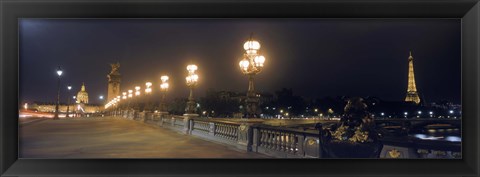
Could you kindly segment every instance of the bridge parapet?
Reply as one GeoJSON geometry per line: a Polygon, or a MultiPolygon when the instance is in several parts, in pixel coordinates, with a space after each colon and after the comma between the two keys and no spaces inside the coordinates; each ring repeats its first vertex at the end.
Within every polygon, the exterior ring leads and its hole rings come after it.
{"type": "MultiPolygon", "coordinates": [[[[269,120],[257,119],[238,119],[204,118],[188,116],[181,116],[158,113],[147,113],[137,112],[129,113],[121,112],[122,117],[135,120],[141,120],[145,123],[170,129],[180,133],[195,136],[207,140],[235,147],[246,151],[264,154],[270,156],[282,158],[322,158],[322,151],[318,131],[310,129],[288,128],[298,125],[308,125],[304,123],[290,124],[287,127],[284,123],[272,122],[266,122],[269,120]]],[[[384,138],[381,139],[384,145],[380,158],[461,158],[461,148],[460,143],[422,140],[418,140],[411,138],[397,139],[399,138],[384,138]]],[[[323,123],[332,123],[326,121],[323,123]]]]}

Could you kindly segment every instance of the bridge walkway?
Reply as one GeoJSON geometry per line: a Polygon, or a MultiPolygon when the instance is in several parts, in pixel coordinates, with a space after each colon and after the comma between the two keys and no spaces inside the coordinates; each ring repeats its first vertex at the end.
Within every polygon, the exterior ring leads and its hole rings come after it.
{"type": "Polygon", "coordinates": [[[267,158],[264,155],[238,150],[232,147],[227,146],[203,140],[197,137],[184,135],[167,129],[156,127],[135,121],[116,118],[76,118],[78,119],[45,120],[32,123],[18,127],[20,139],[19,146],[19,157],[22,158],[267,158]]]}

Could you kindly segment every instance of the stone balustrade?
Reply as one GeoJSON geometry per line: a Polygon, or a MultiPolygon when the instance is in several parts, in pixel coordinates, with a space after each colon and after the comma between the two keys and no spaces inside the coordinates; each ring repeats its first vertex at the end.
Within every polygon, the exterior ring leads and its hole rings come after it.
{"type": "MultiPolygon", "coordinates": [[[[318,131],[314,130],[303,130],[290,128],[282,126],[268,125],[261,121],[257,121],[246,119],[213,119],[188,116],[179,116],[162,113],[138,112],[132,111],[122,111],[111,113],[114,115],[133,120],[139,120],[145,123],[170,129],[180,133],[198,137],[207,140],[235,147],[242,150],[255,153],[259,153],[274,157],[285,158],[322,158],[322,154],[318,131]]],[[[461,149],[459,144],[439,142],[436,146],[428,142],[383,139],[384,147],[379,158],[461,158],[461,149]]]]}

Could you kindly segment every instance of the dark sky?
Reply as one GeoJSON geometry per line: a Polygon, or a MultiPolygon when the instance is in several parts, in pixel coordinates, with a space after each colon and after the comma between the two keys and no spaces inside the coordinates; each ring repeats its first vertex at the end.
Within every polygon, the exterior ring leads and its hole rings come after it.
{"type": "Polygon", "coordinates": [[[243,52],[243,44],[253,31],[255,37],[262,45],[261,52],[267,57],[263,71],[256,78],[256,90],[272,92],[283,87],[292,88],[296,95],[314,98],[318,97],[347,95],[354,96],[376,96],[386,100],[403,100],[407,90],[408,53],[411,49],[413,54],[418,92],[429,102],[445,99],[459,104],[461,99],[461,27],[459,19],[283,19],[225,19],[221,20],[207,19],[71,19],[67,20],[53,19],[21,19],[20,24],[20,101],[54,101],[56,94],[56,67],[61,66],[64,70],[62,81],[62,100],[66,100],[66,83],[74,86],[71,96],[79,91],[82,82],[85,82],[91,102],[98,102],[98,95],[107,95],[107,75],[111,69],[108,63],[121,62],[122,90],[131,89],[136,85],[144,86],[145,81],[153,81],[154,91],[158,91],[161,74],[168,74],[172,80],[168,98],[187,97],[188,91],[185,85],[186,65],[190,63],[198,64],[199,81],[198,88],[194,93],[198,96],[203,96],[207,88],[219,90],[244,91],[247,89],[247,77],[241,74],[238,64],[243,52]]]}

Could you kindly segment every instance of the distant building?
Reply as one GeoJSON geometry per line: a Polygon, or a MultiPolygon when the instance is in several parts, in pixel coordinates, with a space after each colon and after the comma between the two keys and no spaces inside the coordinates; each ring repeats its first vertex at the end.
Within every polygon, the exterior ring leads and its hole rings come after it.
{"type": "Polygon", "coordinates": [[[88,104],[88,93],[86,91],[85,85],[83,82],[82,85],[81,89],[78,93],[76,98],[76,100],[77,98],[76,103],[78,103],[88,104]]]}
{"type": "MultiPolygon", "coordinates": [[[[63,114],[67,112],[67,107],[70,114],[86,114],[97,113],[103,111],[103,106],[91,104],[89,104],[89,96],[84,83],[83,82],[80,91],[77,93],[75,103],[69,105],[67,104],[60,104],[59,107],[59,112],[63,114]]],[[[39,103],[37,102],[28,107],[30,108],[29,109],[41,112],[44,112],[51,113],[55,112],[55,104],[53,103],[39,103]]]]}
{"type": "MultiPolygon", "coordinates": [[[[104,107],[97,105],[93,105],[73,104],[69,105],[64,104],[60,104],[59,107],[59,112],[63,114],[67,112],[67,105],[69,108],[70,114],[77,113],[97,113],[102,111],[104,107]]],[[[49,104],[35,103],[30,106],[29,105],[29,109],[41,112],[54,113],[55,111],[55,104],[49,104]]]]}

